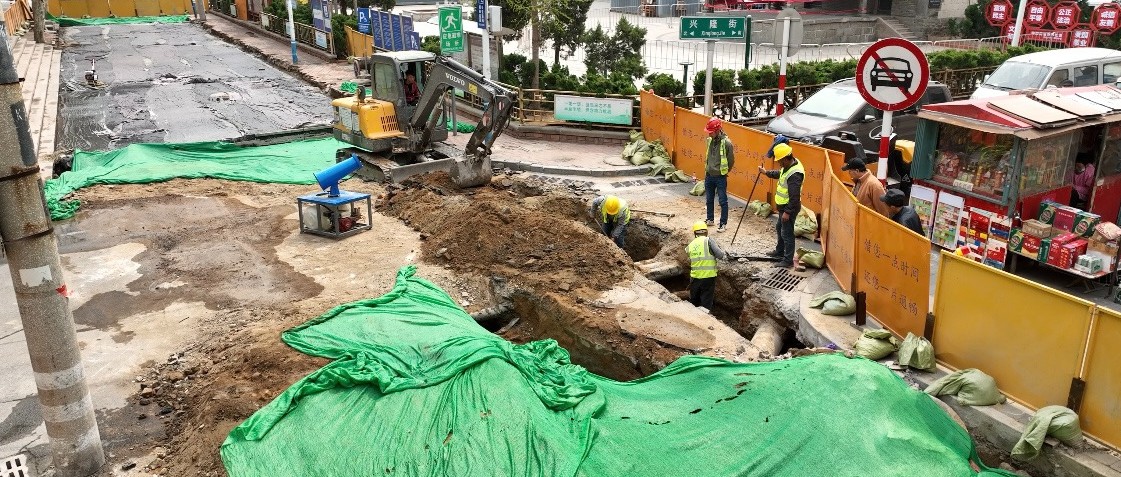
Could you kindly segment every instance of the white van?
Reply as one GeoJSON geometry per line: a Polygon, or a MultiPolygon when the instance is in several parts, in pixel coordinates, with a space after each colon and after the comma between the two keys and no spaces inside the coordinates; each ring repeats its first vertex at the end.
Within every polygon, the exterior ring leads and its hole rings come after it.
{"type": "Polygon", "coordinates": [[[1049,87],[1084,86],[1103,84],[1115,84],[1121,77],[1121,51],[1103,48],[1085,48],[1051,50],[1027,54],[1008,59],[989,76],[985,80],[983,84],[971,95],[972,99],[984,98],[1007,95],[1009,91],[1024,89],[1041,89],[1049,87]]]}

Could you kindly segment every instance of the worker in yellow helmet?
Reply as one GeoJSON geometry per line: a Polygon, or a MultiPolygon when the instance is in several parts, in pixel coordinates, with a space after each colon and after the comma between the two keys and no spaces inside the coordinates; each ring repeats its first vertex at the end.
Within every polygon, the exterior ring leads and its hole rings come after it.
{"type": "Polygon", "coordinates": [[[789,268],[793,266],[795,248],[794,223],[797,216],[801,209],[800,194],[805,175],[805,170],[803,166],[793,155],[791,146],[784,143],[777,143],[772,146],[773,158],[781,164],[781,169],[775,170],[765,170],[761,164],[758,170],[771,178],[778,179],[775,196],[775,204],[779,207],[780,215],[776,225],[776,231],[778,238],[775,250],[766,254],[781,260],[774,267],[789,268]]]}
{"type": "Polygon", "coordinates": [[[705,221],[698,221],[691,226],[695,237],[686,247],[690,263],[689,301],[695,306],[703,307],[709,310],[713,309],[716,285],[717,269],[717,259],[724,259],[728,256],[708,234],[708,227],[705,221]]]}
{"type": "Polygon", "coordinates": [[[598,196],[591,203],[591,213],[596,222],[600,225],[602,232],[614,241],[618,247],[623,248],[625,241],[625,227],[632,217],[626,201],[613,195],[598,196]]]}

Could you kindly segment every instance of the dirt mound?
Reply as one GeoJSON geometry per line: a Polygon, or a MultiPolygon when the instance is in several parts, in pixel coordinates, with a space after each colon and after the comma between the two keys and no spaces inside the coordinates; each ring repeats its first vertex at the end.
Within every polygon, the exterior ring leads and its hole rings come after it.
{"type": "Polygon", "coordinates": [[[503,275],[529,284],[548,283],[563,289],[603,291],[631,275],[633,261],[594,228],[580,198],[539,188],[522,180],[499,176],[488,186],[462,191],[449,187],[450,181],[445,173],[433,173],[405,183],[402,188],[388,191],[382,212],[397,217],[421,233],[424,240],[422,250],[426,261],[442,264],[459,271],[503,275]]]}

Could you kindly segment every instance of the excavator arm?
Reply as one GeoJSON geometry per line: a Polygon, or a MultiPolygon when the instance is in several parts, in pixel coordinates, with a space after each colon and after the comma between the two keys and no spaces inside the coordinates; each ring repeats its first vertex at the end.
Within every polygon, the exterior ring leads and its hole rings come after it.
{"type": "MultiPolygon", "coordinates": [[[[442,115],[434,113],[443,95],[451,88],[463,90],[479,97],[485,103],[482,117],[466,147],[465,158],[475,164],[489,158],[494,140],[502,134],[510,119],[510,112],[516,98],[515,93],[496,82],[490,81],[477,72],[451,58],[437,57],[429,74],[425,89],[410,120],[411,134],[410,143],[414,152],[420,152],[429,148],[431,140],[431,132],[437,127],[442,115]]],[[[486,160],[486,178],[489,182],[489,160],[486,160]]]]}

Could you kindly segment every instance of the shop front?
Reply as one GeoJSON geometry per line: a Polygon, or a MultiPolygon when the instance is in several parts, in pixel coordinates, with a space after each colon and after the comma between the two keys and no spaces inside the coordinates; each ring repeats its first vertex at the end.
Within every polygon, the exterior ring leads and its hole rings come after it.
{"type": "Polygon", "coordinates": [[[1013,254],[1026,256],[1067,271],[1096,270],[1082,275],[1091,279],[1106,275],[1117,265],[1115,225],[1121,208],[1121,90],[1110,86],[1042,90],[1033,94],[925,105],[920,112],[912,172],[915,182],[910,201],[926,222],[925,228],[932,243],[968,255],[990,266],[1005,268],[1013,254]]]}

